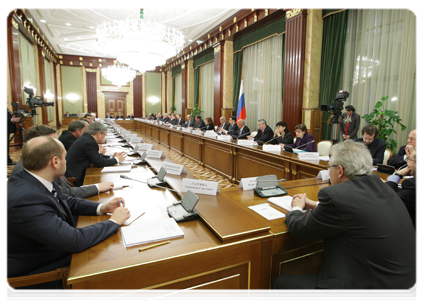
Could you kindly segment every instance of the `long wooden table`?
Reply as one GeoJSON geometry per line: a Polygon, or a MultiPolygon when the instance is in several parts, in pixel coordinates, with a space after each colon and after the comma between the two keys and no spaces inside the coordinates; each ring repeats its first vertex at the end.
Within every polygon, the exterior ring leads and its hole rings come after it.
{"type": "MultiPolygon", "coordinates": [[[[161,289],[179,289],[194,288],[217,289],[268,289],[276,276],[280,274],[318,274],[323,258],[323,246],[321,240],[306,240],[294,238],[290,235],[284,218],[267,220],[247,207],[267,202],[267,198],[260,198],[251,190],[247,191],[237,188],[223,189],[216,196],[198,195],[200,199],[196,207],[201,219],[179,224],[185,237],[171,240],[169,244],[141,252],[135,247],[124,248],[120,231],[103,242],[72,257],[68,281],[74,289],[161,289]]],[[[180,200],[182,178],[195,178],[188,173],[181,176],[166,175],[165,179],[175,192],[157,188],[151,188],[145,184],[134,181],[128,182],[132,185],[123,189],[101,194],[90,198],[93,201],[104,203],[117,196],[148,202],[155,201],[169,205],[180,200]]],[[[306,193],[310,199],[317,200],[317,194],[320,189],[327,187],[329,183],[313,178],[308,178],[281,183],[291,196],[298,193],[306,193]]],[[[156,174],[164,159],[147,159],[149,166],[140,166],[133,168],[127,176],[144,182],[156,174]]],[[[84,184],[98,183],[106,180],[122,182],[119,173],[102,173],[100,168],[88,168],[84,184]]],[[[108,219],[110,216],[79,216],[78,227],[82,227],[108,219]]],[[[286,211],[270,203],[273,208],[285,213],[286,211]]]]}
{"type": "Polygon", "coordinates": [[[325,161],[305,161],[297,159],[297,154],[281,151],[278,153],[264,152],[261,146],[256,145],[251,147],[238,145],[235,141],[227,142],[204,136],[194,134],[180,130],[164,125],[160,125],[142,120],[135,120],[135,130],[140,133],[149,137],[155,141],[170,148],[184,156],[188,157],[206,167],[211,169],[228,178],[233,182],[239,182],[241,178],[245,178],[271,174],[275,174],[279,178],[284,178],[287,180],[310,178],[316,177],[320,170],[324,170],[328,163],[325,161]]]}

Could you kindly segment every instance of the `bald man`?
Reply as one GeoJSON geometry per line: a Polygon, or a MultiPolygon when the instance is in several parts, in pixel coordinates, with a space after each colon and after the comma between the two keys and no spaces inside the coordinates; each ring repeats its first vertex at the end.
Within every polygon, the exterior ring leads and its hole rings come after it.
{"type": "MultiPolygon", "coordinates": [[[[53,181],[65,173],[66,168],[65,147],[58,141],[49,135],[35,138],[24,144],[22,151],[23,165],[25,169],[20,171],[8,180],[8,225],[8,277],[14,277],[42,273],[69,265],[72,253],[78,253],[95,245],[116,233],[120,227],[130,216],[129,210],[125,207],[123,198],[115,198],[106,203],[101,204],[79,198],[67,196],[61,192],[59,186],[53,181]],[[108,220],[82,228],[77,228],[72,215],[98,215],[112,212],[112,216],[108,220]]],[[[61,280],[49,283],[38,285],[32,288],[61,288],[61,280]]]]}
{"type": "Polygon", "coordinates": [[[396,155],[392,157],[388,160],[387,164],[393,166],[397,169],[407,164],[405,160],[406,156],[410,156],[412,148],[416,147],[416,129],[410,132],[407,138],[407,145],[402,146],[396,155]]]}

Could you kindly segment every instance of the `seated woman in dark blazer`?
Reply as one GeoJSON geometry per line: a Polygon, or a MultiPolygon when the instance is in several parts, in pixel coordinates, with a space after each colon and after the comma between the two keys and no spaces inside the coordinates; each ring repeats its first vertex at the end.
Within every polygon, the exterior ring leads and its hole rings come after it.
{"type": "Polygon", "coordinates": [[[276,124],[276,129],[274,133],[274,137],[278,137],[270,142],[272,144],[293,144],[293,137],[292,133],[289,132],[286,122],[282,121],[281,121],[276,124]]]}
{"type": "Polygon", "coordinates": [[[211,130],[215,131],[215,129],[212,118],[211,117],[207,117],[206,119],[206,123],[207,127],[206,126],[205,130],[211,130]]]}
{"type": "Polygon", "coordinates": [[[282,143],[279,145],[284,146],[288,146],[294,148],[298,148],[298,150],[302,150],[310,152],[317,152],[316,144],[315,144],[313,136],[307,132],[307,127],[303,124],[299,124],[295,127],[296,139],[296,140],[294,144],[286,144],[282,143]]]}

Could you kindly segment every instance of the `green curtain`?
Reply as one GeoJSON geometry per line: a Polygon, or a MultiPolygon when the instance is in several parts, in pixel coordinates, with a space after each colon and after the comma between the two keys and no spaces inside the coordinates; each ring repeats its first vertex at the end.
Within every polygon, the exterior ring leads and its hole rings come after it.
{"type": "MultiPolygon", "coordinates": [[[[172,107],[175,107],[175,77],[173,77],[172,80],[172,107]]],[[[167,109],[170,111],[171,111],[171,109],[167,109]]]]}
{"type": "MultiPolygon", "coordinates": [[[[336,94],[340,88],[341,73],[343,65],[346,36],[347,30],[348,14],[348,10],[347,10],[331,15],[323,19],[323,33],[322,50],[319,99],[320,105],[325,104],[331,104],[335,98],[336,94]]],[[[331,139],[331,133],[330,128],[332,125],[328,124],[331,118],[331,114],[324,112],[323,114],[322,129],[322,140],[331,139]]]]}
{"type": "Polygon", "coordinates": [[[194,70],[194,108],[198,108],[199,99],[200,91],[200,67],[199,67],[195,69],[194,70]]]}
{"type": "Polygon", "coordinates": [[[234,54],[233,63],[233,114],[236,118],[237,112],[237,108],[238,104],[239,96],[242,74],[243,51],[240,51],[234,54]]]}

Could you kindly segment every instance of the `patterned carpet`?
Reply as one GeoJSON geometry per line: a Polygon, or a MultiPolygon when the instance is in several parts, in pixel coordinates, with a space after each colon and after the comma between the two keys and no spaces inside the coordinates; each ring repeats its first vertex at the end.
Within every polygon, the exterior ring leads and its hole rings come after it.
{"type": "MultiPolygon", "coordinates": [[[[137,135],[143,138],[144,142],[153,144],[155,149],[159,150],[164,152],[165,156],[175,163],[178,164],[184,165],[188,172],[195,177],[200,180],[204,180],[215,181],[219,182],[220,189],[224,189],[237,186],[233,184],[226,178],[209,169],[204,167],[190,159],[180,155],[180,154],[175,151],[170,149],[166,146],[159,144],[153,140],[137,132],[137,135]]],[[[20,160],[21,154],[21,150],[19,149],[10,148],[10,156],[12,160],[16,162],[20,160]]],[[[7,176],[8,178],[14,166],[7,166],[7,176]]],[[[63,127],[56,132],[58,138],[62,131],[67,129],[67,127],[63,127]]]]}

